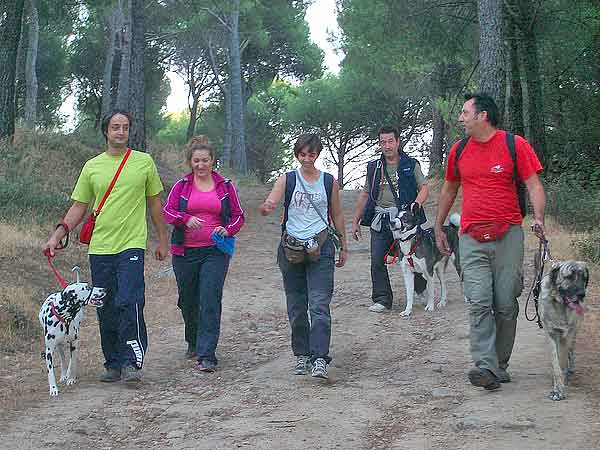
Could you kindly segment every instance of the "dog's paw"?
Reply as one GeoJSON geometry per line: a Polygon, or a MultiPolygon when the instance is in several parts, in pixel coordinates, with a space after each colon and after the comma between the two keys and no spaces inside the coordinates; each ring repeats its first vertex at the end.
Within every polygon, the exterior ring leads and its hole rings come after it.
{"type": "Polygon", "coordinates": [[[430,311],[430,312],[435,310],[435,305],[433,304],[427,304],[424,309],[426,310],[424,311],[430,311]]]}
{"type": "Polygon", "coordinates": [[[412,310],[406,309],[400,313],[400,316],[408,318],[412,315],[412,310]]]}
{"type": "Polygon", "coordinates": [[[551,400],[555,401],[559,401],[565,399],[566,399],[566,394],[564,390],[562,389],[555,389],[550,392],[548,396],[551,400]]]}
{"type": "Polygon", "coordinates": [[[66,385],[72,385],[77,383],[77,379],[75,378],[68,378],[66,381],[66,385]]]}
{"type": "Polygon", "coordinates": [[[438,305],[441,308],[446,307],[447,305],[447,301],[446,299],[442,299],[442,301],[441,299],[438,305]]]}
{"type": "Polygon", "coordinates": [[[50,397],[57,397],[59,394],[58,388],[55,384],[55,386],[50,386],[50,397]]]}

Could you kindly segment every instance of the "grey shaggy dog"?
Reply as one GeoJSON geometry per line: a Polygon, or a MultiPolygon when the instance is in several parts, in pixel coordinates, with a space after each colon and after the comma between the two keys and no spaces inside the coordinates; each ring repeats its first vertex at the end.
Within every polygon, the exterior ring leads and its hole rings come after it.
{"type": "Polygon", "coordinates": [[[584,316],[585,309],[583,304],[589,279],[589,270],[584,262],[569,260],[554,263],[551,270],[542,280],[541,292],[539,304],[539,314],[551,348],[553,373],[553,388],[549,395],[550,400],[558,401],[566,398],[566,386],[574,372],[575,364],[575,346],[577,329],[584,316]]]}

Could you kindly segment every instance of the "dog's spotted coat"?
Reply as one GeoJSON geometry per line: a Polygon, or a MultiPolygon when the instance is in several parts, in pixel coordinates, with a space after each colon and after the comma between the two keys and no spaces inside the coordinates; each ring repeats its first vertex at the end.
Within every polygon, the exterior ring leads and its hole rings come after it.
{"type": "Polygon", "coordinates": [[[58,396],[58,389],[54,372],[53,354],[57,351],[61,360],[61,375],[60,382],[70,385],[75,383],[77,372],[78,342],[79,329],[83,316],[83,306],[91,300],[98,301],[106,295],[105,288],[89,287],[87,283],[74,283],[69,285],[61,292],[51,294],[43,303],[38,317],[44,332],[45,347],[44,356],[47,368],[50,396],[58,396]]]}

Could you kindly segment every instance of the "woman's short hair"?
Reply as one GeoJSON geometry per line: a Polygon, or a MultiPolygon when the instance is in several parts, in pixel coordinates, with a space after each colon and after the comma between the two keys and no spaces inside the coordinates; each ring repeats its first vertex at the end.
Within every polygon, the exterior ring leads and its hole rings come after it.
{"type": "Polygon", "coordinates": [[[299,152],[307,146],[310,152],[314,152],[320,154],[323,147],[322,143],[320,139],[316,134],[312,133],[306,133],[298,137],[296,141],[293,149],[295,158],[296,157],[297,159],[299,152]]]}
{"type": "Polygon", "coordinates": [[[191,138],[186,146],[186,162],[190,162],[195,151],[200,151],[204,150],[209,152],[211,159],[215,160],[215,153],[214,148],[210,144],[207,136],[203,135],[199,135],[191,138]]]}

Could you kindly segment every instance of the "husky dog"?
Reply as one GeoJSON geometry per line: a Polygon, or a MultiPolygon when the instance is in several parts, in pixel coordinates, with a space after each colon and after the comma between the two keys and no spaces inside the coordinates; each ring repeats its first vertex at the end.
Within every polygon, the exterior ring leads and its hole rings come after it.
{"type": "Polygon", "coordinates": [[[566,398],[566,389],[570,376],[574,373],[575,361],[575,345],[577,328],[583,319],[584,313],[584,307],[583,303],[589,278],[589,272],[587,266],[582,262],[569,260],[554,263],[551,270],[542,280],[539,304],[539,313],[543,328],[551,347],[553,374],[553,389],[549,394],[549,398],[558,401],[566,398]]]}
{"type": "Polygon", "coordinates": [[[105,288],[91,287],[86,283],[77,282],[67,286],[63,291],[52,294],[42,304],[39,315],[39,321],[44,331],[45,347],[44,357],[47,366],[50,397],[58,396],[58,389],[54,372],[53,355],[56,350],[59,354],[61,359],[61,382],[70,385],[76,383],[78,351],[78,335],[81,321],[83,317],[83,305],[90,304],[99,307],[106,294],[105,288]]]}
{"type": "Polygon", "coordinates": [[[458,230],[460,222],[460,215],[455,213],[450,216],[450,225],[444,226],[451,252],[450,256],[442,255],[437,248],[432,228],[426,229],[420,229],[419,222],[421,207],[416,203],[410,211],[401,211],[391,223],[392,232],[402,256],[401,264],[406,290],[406,309],[400,314],[408,318],[412,313],[415,291],[415,276],[419,274],[425,279],[427,286],[427,303],[424,310],[429,311],[434,311],[434,273],[441,282],[441,299],[439,305],[443,307],[447,304],[447,290],[445,274],[448,262],[452,259],[458,273],[461,273],[458,249],[458,230]]]}

